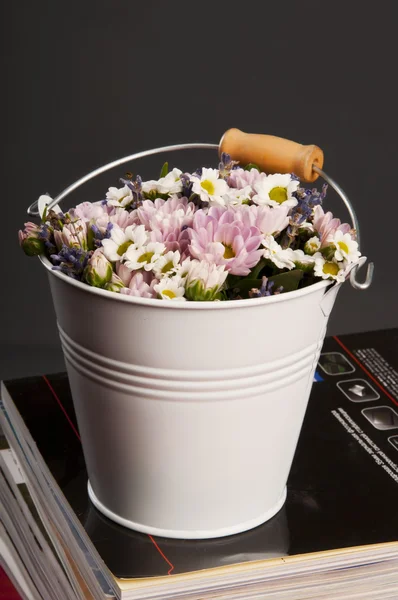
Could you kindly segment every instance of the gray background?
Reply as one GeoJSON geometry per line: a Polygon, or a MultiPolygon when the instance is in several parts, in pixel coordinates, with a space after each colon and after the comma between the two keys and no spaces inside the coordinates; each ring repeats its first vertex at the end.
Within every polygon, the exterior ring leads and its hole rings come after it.
{"type": "MultiPolygon", "coordinates": [[[[2,139],[4,143],[1,248],[2,265],[0,377],[20,376],[63,368],[47,277],[37,261],[24,256],[17,243],[17,230],[24,224],[26,207],[43,192],[54,196],[73,181],[101,164],[133,152],[166,144],[194,141],[218,142],[224,130],[235,126],[245,131],[268,133],[321,146],[325,153],[325,168],[344,188],[355,204],[361,226],[362,252],[376,262],[373,288],[359,293],[346,284],[338,296],[328,333],[343,333],[397,326],[397,261],[393,246],[398,219],[396,115],[396,30],[392,14],[393,2],[377,2],[368,13],[362,3],[311,2],[250,2],[234,5],[224,2],[86,1],[34,1],[2,2],[2,97],[7,101],[2,139]]],[[[78,201],[102,199],[108,186],[116,184],[124,169],[109,173],[66,201],[70,206],[78,201]]],[[[217,156],[189,153],[171,159],[186,170],[204,162],[212,164],[217,156]]],[[[148,177],[158,173],[163,157],[126,168],[148,177]]],[[[346,213],[331,192],[327,206],[346,219],[346,213]]]]}

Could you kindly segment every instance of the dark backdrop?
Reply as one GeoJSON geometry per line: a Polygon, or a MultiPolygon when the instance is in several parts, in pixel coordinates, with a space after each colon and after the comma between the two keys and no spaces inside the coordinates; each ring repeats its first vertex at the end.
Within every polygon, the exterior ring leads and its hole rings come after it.
{"type": "MultiPolygon", "coordinates": [[[[224,130],[235,126],[245,131],[268,133],[323,147],[325,154],[325,170],[335,177],[354,202],[361,226],[362,252],[376,263],[373,288],[365,292],[354,291],[347,282],[340,293],[329,326],[329,334],[397,326],[397,283],[396,234],[397,220],[396,133],[396,28],[392,13],[394,1],[372,3],[372,12],[359,2],[242,2],[235,5],[227,2],[151,1],[28,1],[2,2],[2,97],[7,101],[2,139],[5,146],[2,202],[1,255],[1,307],[2,373],[6,377],[62,367],[54,315],[46,276],[38,261],[25,257],[17,246],[17,231],[26,219],[25,208],[43,192],[54,196],[67,185],[99,165],[133,152],[171,143],[195,141],[218,142],[224,130]]],[[[116,184],[120,170],[88,186],[68,202],[101,199],[108,186],[116,184]]],[[[185,168],[213,160],[211,155],[185,154],[174,159],[185,168]]],[[[161,157],[138,166],[146,178],[158,172],[161,157]]],[[[332,193],[327,206],[347,216],[332,193]]]]}

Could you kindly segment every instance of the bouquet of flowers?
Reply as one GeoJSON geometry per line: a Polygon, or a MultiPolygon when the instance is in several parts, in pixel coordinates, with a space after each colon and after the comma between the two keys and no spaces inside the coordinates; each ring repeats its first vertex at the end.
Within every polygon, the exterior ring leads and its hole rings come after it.
{"type": "Polygon", "coordinates": [[[360,257],[355,231],[321,208],[327,185],[320,190],[303,188],[295,174],[266,174],[253,164],[241,167],[224,153],[218,168],[201,168],[192,173],[184,173],[175,167],[170,172],[165,162],[158,180],[142,181],[141,177],[128,174],[120,180],[121,188],[110,187],[104,200],[96,202],[84,202],[64,213],[52,210],[45,212],[39,225],[29,222],[19,234],[20,244],[27,255],[45,255],[57,270],[88,285],[101,288],[110,292],[169,301],[221,301],[268,296],[287,292],[310,285],[323,279],[344,281],[351,267],[360,257]]]}

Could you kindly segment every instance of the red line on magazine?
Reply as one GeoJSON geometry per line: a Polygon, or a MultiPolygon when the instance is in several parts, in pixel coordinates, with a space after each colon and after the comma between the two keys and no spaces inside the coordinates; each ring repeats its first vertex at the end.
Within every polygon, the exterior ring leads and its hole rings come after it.
{"type": "Polygon", "coordinates": [[[168,574],[170,576],[175,567],[174,566],[168,559],[160,548],[157,543],[152,536],[148,534],[148,536],[162,557],[167,563],[171,568],[169,569],[168,574]]]}
{"type": "Polygon", "coordinates": [[[80,436],[79,434],[73,423],[70,418],[62,404],[61,401],[55,391],[47,377],[43,374],[43,378],[50,390],[53,396],[57,402],[69,423],[72,429],[79,440],[80,442],[81,440],[80,436]]]}
{"type": "Polygon", "coordinates": [[[334,339],[351,358],[351,359],[355,361],[368,376],[383,392],[394,404],[398,406],[398,402],[384,387],[368,370],[360,361],[344,344],[337,336],[333,336],[334,339]]]}

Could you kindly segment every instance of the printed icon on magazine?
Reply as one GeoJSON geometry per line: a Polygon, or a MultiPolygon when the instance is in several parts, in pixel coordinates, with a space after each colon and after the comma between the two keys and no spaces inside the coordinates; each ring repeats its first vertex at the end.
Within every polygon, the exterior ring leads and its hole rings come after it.
{"type": "Polygon", "coordinates": [[[381,406],[379,407],[375,407],[364,409],[362,410],[362,414],[368,419],[376,429],[383,430],[388,430],[398,428],[398,415],[391,407],[387,406],[381,406]]]}
{"type": "Polygon", "coordinates": [[[350,380],[346,380],[338,382],[337,386],[350,401],[355,402],[366,402],[379,399],[380,397],[379,393],[365,380],[361,379],[354,379],[350,380]]]}
{"type": "Polygon", "coordinates": [[[398,451],[398,435],[396,435],[388,438],[389,443],[398,451]]]}
{"type": "Polygon", "coordinates": [[[329,353],[322,353],[318,363],[320,368],[328,375],[343,375],[348,373],[352,373],[355,371],[355,367],[350,363],[344,355],[338,352],[331,352],[329,353]]]}

